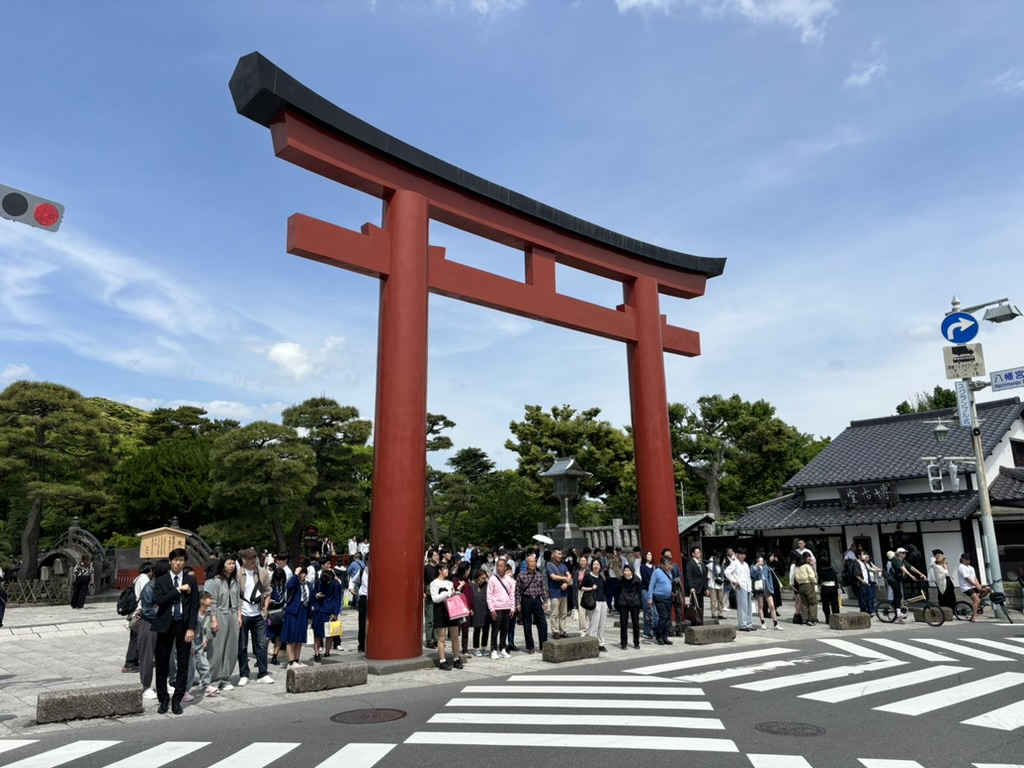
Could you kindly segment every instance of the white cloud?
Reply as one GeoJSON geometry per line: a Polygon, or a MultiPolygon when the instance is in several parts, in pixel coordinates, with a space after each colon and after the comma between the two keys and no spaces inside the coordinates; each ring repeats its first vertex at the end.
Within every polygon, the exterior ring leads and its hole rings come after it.
{"type": "Polygon", "coordinates": [[[267,358],[278,367],[279,372],[299,382],[321,373],[328,369],[335,368],[337,363],[341,361],[345,338],[336,336],[328,336],[321,348],[307,347],[295,342],[281,342],[273,344],[267,352],[267,358]]]}
{"type": "Polygon", "coordinates": [[[221,400],[200,401],[179,399],[169,400],[136,397],[123,399],[126,404],[149,412],[157,408],[175,409],[182,406],[190,406],[202,408],[210,419],[234,419],[244,424],[257,420],[280,421],[282,411],[290,405],[279,401],[255,404],[249,404],[237,401],[221,400]]]}
{"type": "Polygon", "coordinates": [[[868,59],[854,62],[851,73],[844,81],[843,86],[850,88],[863,88],[878,80],[883,79],[887,73],[886,57],[880,43],[876,41],[873,45],[868,59]]]}
{"type": "Polygon", "coordinates": [[[1024,67],[1013,67],[988,81],[989,85],[1006,94],[1011,95],[1016,95],[1024,92],[1024,67]]]}
{"type": "Polygon", "coordinates": [[[799,30],[802,43],[820,43],[824,38],[824,29],[828,19],[837,14],[837,0],[615,0],[620,14],[632,10],[670,12],[672,8],[681,2],[687,6],[697,8],[705,17],[713,18],[728,15],[740,15],[753,24],[779,24],[799,30]]]}
{"type": "Polygon", "coordinates": [[[489,17],[495,17],[505,13],[517,11],[525,6],[526,0],[435,0],[436,5],[451,12],[456,12],[465,8],[475,12],[482,16],[489,17]]]}
{"type": "Polygon", "coordinates": [[[0,374],[0,384],[5,386],[15,381],[29,379],[33,377],[33,373],[30,367],[25,364],[8,364],[0,374]]]}

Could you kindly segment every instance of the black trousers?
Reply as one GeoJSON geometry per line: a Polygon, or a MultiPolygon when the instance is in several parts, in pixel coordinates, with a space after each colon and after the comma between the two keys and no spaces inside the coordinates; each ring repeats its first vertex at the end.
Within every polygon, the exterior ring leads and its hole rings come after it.
{"type": "Polygon", "coordinates": [[[91,576],[79,576],[74,580],[70,600],[70,607],[78,609],[83,608],[91,581],[91,576]]]}
{"type": "Polygon", "coordinates": [[[358,645],[357,650],[361,652],[365,652],[366,644],[366,628],[367,606],[367,596],[359,596],[357,599],[357,609],[358,617],[357,621],[358,629],[358,645]]]}
{"type": "Polygon", "coordinates": [[[633,641],[634,645],[639,645],[639,626],[640,606],[625,607],[620,605],[618,609],[620,620],[620,645],[624,647],[627,645],[627,625],[631,620],[633,635],[633,641]]]}
{"type": "Polygon", "coordinates": [[[191,643],[185,643],[186,626],[183,620],[172,621],[171,628],[164,632],[157,634],[155,671],[156,677],[155,687],[159,701],[163,703],[170,699],[174,703],[180,703],[186,691],[191,643]],[[170,656],[172,652],[176,653],[176,674],[173,697],[169,697],[167,691],[170,656]]]}
{"type": "Polygon", "coordinates": [[[522,617],[527,651],[534,649],[534,642],[532,628],[535,622],[538,629],[538,637],[541,648],[547,640],[547,622],[542,598],[525,595],[522,598],[522,617]]]}
{"type": "Polygon", "coordinates": [[[130,636],[128,648],[125,659],[125,666],[130,667],[138,666],[139,662],[138,643],[138,628],[130,630],[130,636]]]}
{"type": "Polygon", "coordinates": [[[507,609],[495,611],[494,627],[491,639],[491,650],[506,650],[506,643],[508,631],[510,611],[507,609]]]}

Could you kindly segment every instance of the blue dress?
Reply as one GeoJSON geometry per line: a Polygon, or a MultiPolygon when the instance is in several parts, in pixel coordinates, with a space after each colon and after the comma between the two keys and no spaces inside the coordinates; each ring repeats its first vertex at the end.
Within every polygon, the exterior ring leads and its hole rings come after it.
{"type": "Polygon", "coordinates": [[[330,620],[331,616],[337,616],[341,612],[342,590],[340,582],[333,578],[325,588],[322,581],[318,580],[317,588],[313,590],[314,594],[313,603],[313,631],[314,637],[323,639],[324,635],[324,624],[330,620]],[[318,601],[315,596],[319,592],[325,596],[318,601]]]}
{"type": "Polygon", "coordinates": [[[287,586],[287,599],[284,609],[284,621],[281,634],[281,642],[286,644],[293,643],[305,643],[308,635],[311,599],[312,597],[310,584],[300,584],[298,576],[294,575],[290,579],[287,586]]]}

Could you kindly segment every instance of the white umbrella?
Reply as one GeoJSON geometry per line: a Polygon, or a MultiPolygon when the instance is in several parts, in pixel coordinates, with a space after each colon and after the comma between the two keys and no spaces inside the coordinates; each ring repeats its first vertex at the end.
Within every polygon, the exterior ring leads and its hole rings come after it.
{"type": "Polygon", "coordinates": [[[550,545],[554,544],[554,540],[546,535],[540,534],[535,534],[532,538],[537,541],[546,544],[550,545]]]}

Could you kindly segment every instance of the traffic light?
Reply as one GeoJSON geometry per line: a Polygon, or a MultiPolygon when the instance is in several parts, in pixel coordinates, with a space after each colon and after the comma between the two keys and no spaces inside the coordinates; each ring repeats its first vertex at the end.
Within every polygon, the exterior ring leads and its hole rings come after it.
{"type": "Polygon", "coordinates": [[[929,483],[929,488],[932,493],[943,493],[943,488],[942,473],[941,466],[937,464],[931,463],[927,466],[928,479],[929,483]]]}
{"type": "Polygon", "coordinates": [[[64,211],[64,205],[0,184],[0,216],[32,226],[56,232],[60,226],[64,211]]]}

